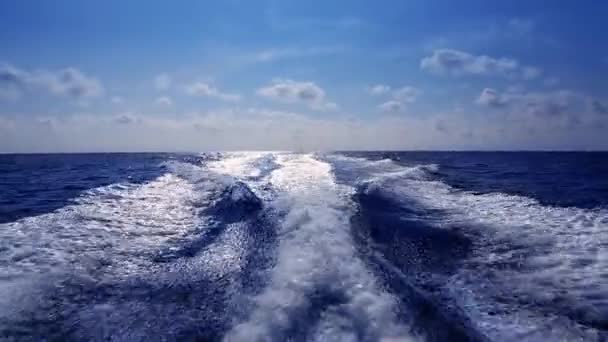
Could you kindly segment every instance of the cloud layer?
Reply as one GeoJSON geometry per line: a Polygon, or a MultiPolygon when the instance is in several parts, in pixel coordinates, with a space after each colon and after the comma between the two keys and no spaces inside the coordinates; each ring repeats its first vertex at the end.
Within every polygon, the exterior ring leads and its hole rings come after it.
{"type": "Polygon", "coordinates": [[[274,48],[267,49],[256,52],[251,57],[251,61],[260,63],[273,62],[279,60],[295,58],[324,56],[336,54],[345,50],[345,48],[341,46],[318,46],[314,47],[296,47],[274,48]]]}
{"type": "Polygon", "coordinates": [[[380,84],[370,87],[369,91],[371,95],[383,95],[388,93],[391,91],[391,87],[386,85],[380,84]]]}
{"type": "Polygon", "coordinates": [[[72,116],[32,118],[15,118],[0,120],[0,147],[2,152],[11,151],[16,152],[33,150],[50,152],[73,151],[190,151],[250,149],[281,150],[416,149],[436,150],[483,149],[571,149],[608,148],[608,141],[602,139],[608,119],[607,115],[580,115],[578,123],[572,124],[565,116],[547,120],[537,115],[519,116],[503,115],[477,119],[474,123],[468,115],[454,113],[436,114],[425,117],[382,116],[372,119],[357,119],[350,117],[315,118],[298,113],[256,108],[240,109],[234,107],[214,111],[185,113],[171,118],[164,116],[127,112],[116,115],[90,115],[84,114],[72,116]]]}
{"type": "Polygon", "coordinates": [[[583,113],[591,113],[588,105],[589,101],[586,96],[567,90],[562,90],[546,92],[521,92],[509,91],[501,93],[491,88],[486,88],[481,93],[475,103],[492,108],[506,108],[520,113],[527,114],[549,119],[565,115],[575,116],[579,116],[583,113]]]}
{"type": "Polygon", "coordinates": [[[540,92],[534,92],[510,91],[500,92],[494,89],[485,88],[477,99],[476,103],[501,115],[503,121],[509,124],[516,123],[522,127],[527,127],[532,131],[544,131],[548,134],[554,134],[555,139],[563,139],[564,145],[572,144],[572,146],[576,145],[576,140],[569,140],[559,133],[559,129],[586,135],[585,139],[595,140],[595,144],[584,147],[594,149],[601,148],[605,149],[608,144],[608,139],[604,138],[602,131],[608,128],[608,110],[598,101],[584,94],[568,90],[560,90],[540,92]]]}
{"type": "Polygon", "coordinates": [[[58,70],[39,70],[31,71],[20,69],[11,65],[5,64],[0,65],[0,89],[4,89],[4,92],[10,92],[17,96],[24,92],[37,91],[41,91],[59,96],[66,96],[79,99],[100,96],[103,92],[103,87],[97,79],[87,76],[79,70],[71,67],[58,70]]]}
{"type": "Polygon", "coordinates": [[[260,96],[273,100],[286,103],[303,103],[316,110],[333,110],[337,108],[336,104],[327,100],[325,91],[319,86],[313,82],[308,81],[300,82],[287,79],[275,79],[271,84],[258,89],[256,93],[260,96]]]}
{"type": "Polygon", "coordinates": [[[420,63],[421,69],[435,74],[444,75],[460,76],[467,75],[477,75],[511,77],[521,77],[525,79],[532,79],[540,76],[540,69],[533,67],[522,67],[517,60],[510,58],[496,58],[485,55],[474,55],[470,53],[453,49],[439,49],[434,51],[432,55],[423,58],[420,63]]]}
{"type": "Polygon", "coordinates": [[[378,96],[390,94],[390,99],[382,103],[377,107],[384,112],[402,112],[406,108],[407,104],[414,103],[422,93],[421,89],[411,86],[405,86],[400,88],[394,89],[387,85],[380,84],[370,88],[370,93],[373,95],[378,96]]]}
{"type": "Polygon", "coordinates": [[[476,101],[477,104],[489,107],[501,107],[507,104],[508,100],[501,97],[495,89],[490,88],[486,88],[482,90],[480,95],[476,101]]]}
{"type": "Polygon", "coordinates": [[[196,82],[186,87],[186,92],[191,95],[196,96],[208,97],[230,102],[239,101],[241,97],[240,95],[222,92],[218,89],[210,84],[201,82],[196,82]]]}

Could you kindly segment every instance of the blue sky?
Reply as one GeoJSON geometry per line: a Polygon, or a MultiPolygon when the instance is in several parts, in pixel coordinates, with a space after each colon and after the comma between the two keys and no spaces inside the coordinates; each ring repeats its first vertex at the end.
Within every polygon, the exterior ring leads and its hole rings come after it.
{"type": "Polygon", "coordinates": [[[608,39],[604,34],[608,29],[608,3],[597,1],[436,1],[152,1],[4,0],[0,2],[0,152],[65,151],[185,151],[243,149],[608,149],[608,39]]]}

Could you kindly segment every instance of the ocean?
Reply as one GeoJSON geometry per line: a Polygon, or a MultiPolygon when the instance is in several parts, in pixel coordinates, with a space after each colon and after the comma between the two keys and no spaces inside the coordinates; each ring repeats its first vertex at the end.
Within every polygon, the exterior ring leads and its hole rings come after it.
{"type": "Polygon", "coordinates": [[[489,341],[606,341],[608,337],[608,152],[344,152],[322,153],[262,152],[225,153],[64,154],[0,155],[0,339],[10,341],[489,341]]]}

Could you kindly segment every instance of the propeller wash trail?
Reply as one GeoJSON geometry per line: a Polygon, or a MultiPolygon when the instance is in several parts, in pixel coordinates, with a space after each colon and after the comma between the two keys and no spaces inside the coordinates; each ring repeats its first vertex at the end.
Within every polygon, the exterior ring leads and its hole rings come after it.
{"type": "MultiPolygon", "coordinates": [[[[602,251],[608,246],[608,200],[601,193],[588,205],[565,205],[531,192],[516,194],[494,180],[504,170],[487,166],[506,156],[415,155],[379,153],[306,154],[289,152],[239,152],[200,155],[132,155],[113,162],[116,168],[107,179],[98,180],[83,172],[82,178],[71,182],[70,187],[49,191],[48,187],[34,190],[42,198],[65,194],[65,201],[35,208],[17,208],[0,217],[0,338],[10,340],[150,341],[150,340],[284,341],[593,341],[606,339],[608,330],[608,260],[602,251]],[[484,189],[470,185],[467,171],[483,180],[484,189]],[[78,192],[71,191],[75,181],[83,188],[78,192]]],[[[107,162],[92,154],[61,162],[73,170],[107,162]]],[[[6,174],[15,179],[12,191],[27,193],[18,184],[26,184],[27,174],[6,174]]],[[[570,161],[557,155],[555,175],[570,161]]],[[[55,186],[69,180],[48,179],[55,186]]],[[[595,187],[604,186],[600,177],[595,187]]]]}
{"type": "Polygon", "coordinates": [[[277,156],[278,169],[269,174],[268,182],[277,190],[277,198],[268,204],[283,217],[277,229],[278,240],[276,264],[271,272],[268,286],[254,298],[254,308],[249,318],[229,332],[226,340],[243,341],[276,339],[281,340],[296,336],[308,336],[314,340],[377,340],[384,337],[403,340],[407,329],[397,321],[395,307],[396,303],[390,294],[383,291],[358,257],[349,232],[349,219],[355,207],[350,198],[353,188],[336,184],[329,165],[316,159],[311,155],[295,155],[285,154],[277,156]]]}

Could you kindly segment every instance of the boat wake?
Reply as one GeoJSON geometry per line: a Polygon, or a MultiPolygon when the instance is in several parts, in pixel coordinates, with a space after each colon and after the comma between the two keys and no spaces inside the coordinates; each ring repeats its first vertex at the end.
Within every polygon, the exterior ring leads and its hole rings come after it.
{"type": "Polygon", "coordinates": [[[602,340],[608,329],[607,261],[602,252],[608,244],[608,211],[600,208],[552,207],[527,197],[496,192],[480,194],[454,188],[442,180],[442,168],[436,164],[409,164],[389,159],[372,160],[337,154],[310,154],[279,152],[241,152],[204,155],[187,160],[175,158],[163,163],[161,176],[141,184],[122,182],[85,191],[71,203],[53,211],[0,224],[0,336],[20,340],[60,339],[67,340],[194,340],[261,341],[307,340],[314,341],[369,341],[602,340]]]}

